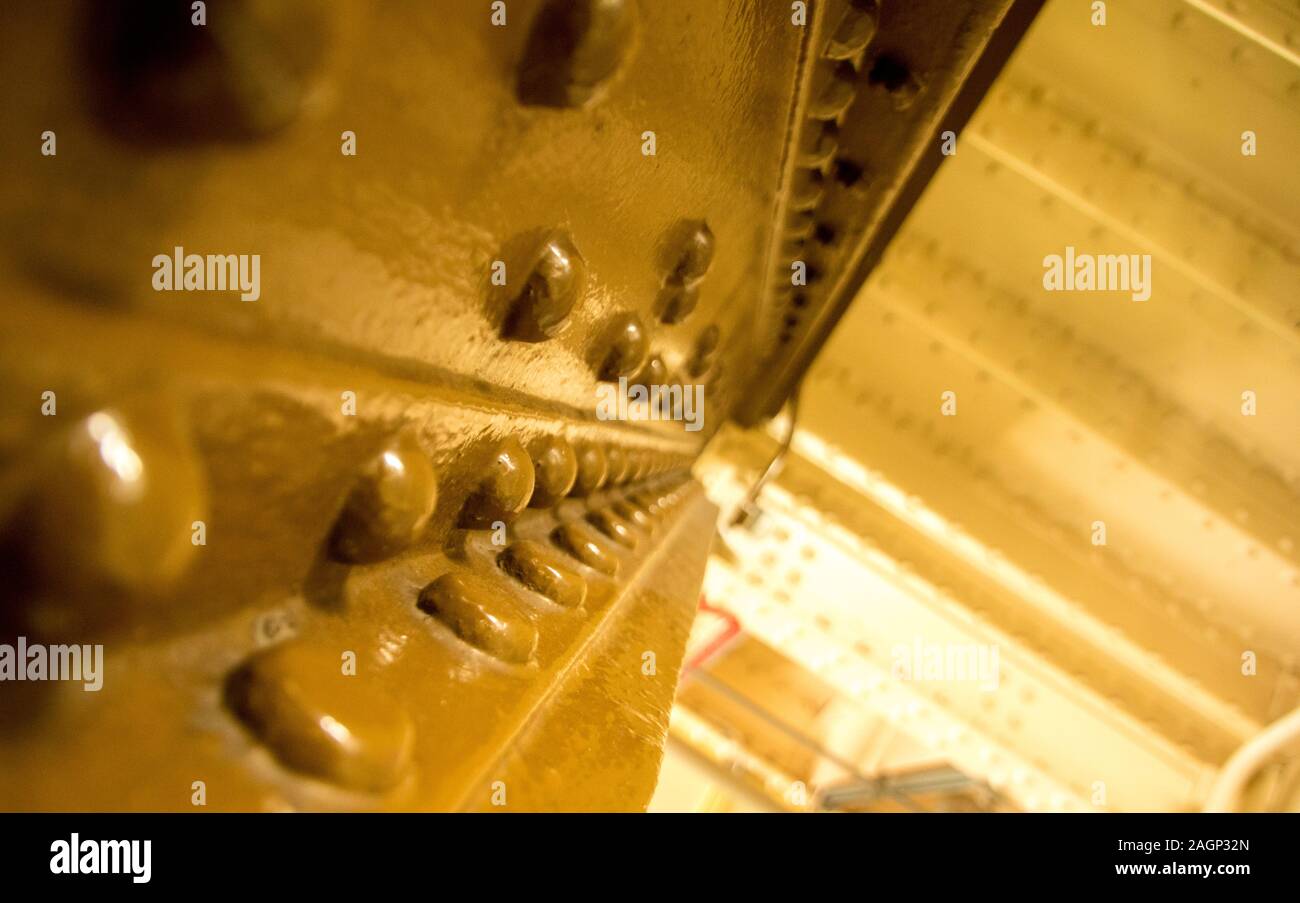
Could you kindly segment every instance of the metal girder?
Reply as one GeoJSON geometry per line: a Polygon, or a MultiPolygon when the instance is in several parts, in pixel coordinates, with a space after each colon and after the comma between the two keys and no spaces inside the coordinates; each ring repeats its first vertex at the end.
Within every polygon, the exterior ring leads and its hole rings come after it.
{"type": "Polygon", "coordinates": [[[835,316],[847,278],[890,229],[881,227],[923,173],[918,150],[982,61],[1001,55],[995,33],[1012,0],[910,3],[827,0],[804,4],[534,0],[421,4],[209,2],[64,2],[6,7],[0,97],[6,111],[0,276],[8,299],[0,352],[0,556],[10,576],[0,599],[0,641],[105,649],[100,690],[36,680],[0,686],[0,808],[306,808],[639,808],[650,797],[712,517],[686,471],[721,423],[778,403],[835,316]],[[774,301],[773,266],[806,237],[823,287],[796,303],[774,301]],[[613,391],[676,385],[698,405],[665,418],[601,407],[613,391]],[[806,308],[813,326],[792,330],[792,308],[806,308]]]}
{"type": "Polygon", "coordinates": [[[0,509],[7,580],[0,616],[4,643],[104,645],[102,689],[35,680],[0,685],[0,808],[308,808],[639,808],[650,797],[713,520],[688,478],[690,463],[742,393],[757,329],[740,298],[761,271],[803,33],[785,17],[738,13],[730,3],[599,3],[595,18],[570,14],[585,4],[511,0],[498,23],[492,4],[269,4],[208,2],[203,23],[188,4],[58,3],[4,9],[3,107],[19,140],[0,148],[6,329],[0,339],[0,509]],[[620,382],[703,387],[696,423],[605,417],[598,404],[620,382]],[[227,254],[259,259],[256,291],[210,282],[227,254]]]}
{"type": "Polygon", "coordinates": [[[775,330],[765,379],[737,410],[736,419],[749,425],[778,413],[945,158],[944,148],[963,126],[1042,6],[1043,0],[928,0],[904,3],[836,1],[817,5],[817,18],[808,50],[814,60],[806,70],[795,109],[777,218],[782,227],[772,237],[770,270],[763,297],[764,323],[775,330]]]}
{"type": "MultiPolygon", "coordinates": [[[[100,643],[105,648],[101,690],[85,694],[80,683],[5,683],[2,806],[8,809],[190,809],[200,781],[206,806],[219,809],[638,808],[652,791],[681,651],[695,605],[714,513],[681,469],[687,452],[625,441],[626,427],[556,420],[397,380],[347,378],[365,400],[354,422],[340,417],[330,369],[152,325],[149,361],[119,355],[142,325],[119,315],[74,330],[60,309],[30,302],[14,314],[21,334],[46,336],[52,360],[75,360],[104,384],[144,386],[150,373],[169,372],[164,405],[152,388],[118,393],[112,412],[66,410],[14,496],[6,539],[5,635],[46,643],[100,643]],[[106,465],[106,454],[135,462],[144,494],[123,496],[121,472],[106,465]],[[192,412],[184,428],[160,429],[174,411],[192,412]]],[[[38,393],[36,383],[14,382],[19,394],[38,393]]]]}

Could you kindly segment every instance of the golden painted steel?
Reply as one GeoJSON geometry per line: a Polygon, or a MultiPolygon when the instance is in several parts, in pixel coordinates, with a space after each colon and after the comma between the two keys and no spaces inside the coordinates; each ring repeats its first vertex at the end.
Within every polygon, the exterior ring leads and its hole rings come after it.
{"type": "MultiPolygon", "coordinates": [[[[0,348],[0,560],[9,576],[0,598],[0,640],[104,645],[103,688],[33,681],[0,686],[0,809],[640,809],[651,797],[715,516],[687,469],[732,414],[769,405],[799,366],[790,345],[796,310],[825,320],[832,296],[768,291],[792,239],[858,236],[877,207],[841,216],[869,162],[891,177],[907,169],[910,143],[959,82],[1009,0],[964,1],[944,15],[942,40],[929,41],[899,5],[817,0],[806,23],[767,2],[597,0],[367,4],[210,3],[202,23],[189,3],[63,2],[6,6],[0,83],[6,117],[0,277],[8,300],[0,348]],[[702,430],[667,417],[607,421],[597,412],[601,389],[686,381],[703,385],[702,430]],[[891,123],[889,147],[869,161],[858,156],[880,123],[891,123]],[[924,57],[922,78],[899,66],[904,49],[924,57]]],[[[844,275],[851,253],[808,258],[815,278],[844,275]]]]}

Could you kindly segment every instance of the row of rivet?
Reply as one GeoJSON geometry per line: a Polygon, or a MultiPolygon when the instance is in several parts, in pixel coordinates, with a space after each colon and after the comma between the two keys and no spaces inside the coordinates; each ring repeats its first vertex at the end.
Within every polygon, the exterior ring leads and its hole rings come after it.
{"type": "MultiPolygon", "coordinates": [[[[531,256],[523,289],[511,300],[502,329],[504,337],[533,343],[560,335],[585,287],[586,263],[568,234],[557,230],[547,234],[531,256]]],[[[672,240],[677,249],[675,258],[665,274],[655,303],[656,313],[662,323],[673,326],[682,322],[697,308],[701,284],[713,261],[715,241],[712,231],[703,220],[684,223],[672,240]]],[[[627,378],[634,385],[665,385],[669,379],[661,356],[652,353],[649,333],[641,317],[632,311],[612,315],[603,328],[601,354],[592,362],[597,377],[604,382],[627,378]]],[[[690,376],[697,377],[710,370],[719,341],[719,327],[710,323],[698,336],[687,366],[690,376]]]]}
{"type": "MultiPolygon", "coordinates": [[[[126,136],[156,140],[243,140],[282,129],[296,117],[325,56],[320,42],[307,41],[308,53],[288,55],[296,65],[275,69],[276,83],[257,67],[244,33],[257,33],[272,50],[300,39],[289,25],[306,16],[318,36],[335,26],[332,15],[293,4],[292,12],[247,10],[213,20],[212,26],[194,30],[187,7],[156,16],[131,9],[105,8],[93,31],[104,35],[104,48],[93,61],[105,86],[102,117],[126,136]],[[151,46],[184,46],[189,53],[149,56],[148,79],[121,67],[121,44],[137,39],[141,33],[157,38],[151,46]],[[199,95],[182,97],[174,84],[201,84],[199,95]],[[209,43],[236,47],[239,53],[209,53],[209,43]],[[195,96],[204,101],[202,116],[193,115],[195,96]]],[[[516,94],[523,105],[581,107],[595,99],[626,63],[635,45],[636,10],[631,0],[549,0],[534,17],[518,68],[516,94]]],[[[510,338],[535,341],[552,337],[561,331],[585,283],[585,263],[568,235],[555,230],[544,238],[528,263],[525,285],[508,314],[503,331],[510,338]]],[[[692,312],[698,300],[698,286],[713,258],[714,237],[705,222],[683,223],[684,235],[672,239],[679,247],[678,260],[665,276],[657,313],[665,324],[679,323],[692,312]]],[[[649,354],[649,339],[639,317],[627,313],[610,321],[607,354],[595,365],[601,380],[637,377],[649,354]]],[[[692,377],[707,371],[717,342],[715,326],[702,333],[689,366],[692,377]]]]}
{"type": "Polygon", "coordinates": [[[855,196],[848,206],[859,210],[864,202],[866,166],[846,154],[840,146],[842,124],[863,82],[884,90],[896,109],[907,109],[920,93],[920,84],[904,61],[886,52],[873,56],[869,68],[863,60],[878,31],[880,16],[878,0],[850,0],[817,61],[804,127],[798,138],[794,171],[788,193],[787,216],[777,256],[777,306],[783,313],[779,342],[783,345],[792,341],[825,270],[830,270],[837,243],[848,247],[828,210],[844,206],[843,191],[855,196]],[[792,275],[802,261],[803,279],[792,275]]]}
{"type": "MultiPolygon", "coordinates": [[[[259,651],[232,672],[224,684],[225,703],[283,766],[356,790],[381,793],[398,785],[410,771],[416,737],[411,717],[398,702],[355,677],[342,676],[334,652],[296,641],[259,651]]],[[[579,521],[562,524],[551,533],[551,545],[528,539],[515,540],[495,557],[497,566],[514,581],[565,609],[580,610],[587,599],[588,581],[580,571],[584,567],[608,578],[618,575],[618,547],[629,550],[683,499],[679,490],[640,490],[588,513],[586,520],[599,534],[587,532],[579,521]]],[[[525,664],[535,659],[539,637],[537,624],[526,614],[521,598],[485,576],[460,569],[443,574],[422,588],[416,606],[449,628],[461,641],[507,664],[525,664]]]]}
{"type": "MultiPolygon", "coordinates": [[[[607,578],[617,578],[621,562],[619,551],[634,552],[653,529],[653,521],[667,513],[681,497],[675,493],[655,494],[652,509],[640,495],[587,511],[585,518],[560,524],[550,532],[552,547],[532,539],[515,540],[495,557],[497,566],[522,586],[567,609],[581,609],[587,597],[588,583],[574,563],[607,578]]],[[[537,625],[526,614],[521,600],[486,578],[462,569],[445,573],[423,587],[416,606],[441,622],[465,643],[504,662],[515,664],[529,663],[535,656],[539,637],[537,625]]]]}
{"type": "MultiPolygon", "coordinates": [[[[410,769],[415,732],[408,714],[382,694],[369,693],[360,681],[340,676],[333,654],[295,642],[261,651],[232,672],[225,684],[226,703],[284,765],[353,788],[375,792],[393,788],[410,769]]],[[[539,439],[531,456],[513,438],[501,444],[462,513],[462,521],[512,520],[526,505],[548,508],[569,494],[582,495],[681,465],[649,452],[602,451],[596,444],[575,448],[561,439],[539,439]]],[[[618,0],[577,4],[552,2],[537,17],[519,73],[518,93],[523,102],[567,106],[584,104],[616,72],[631,45],[634,5],[618,0]]],[[[413,542],[431,518],[438,499],[437,472],[412,435],[402,434],[369,461],[347,498],[328,542],[333,556],[346,561],[371,561],[390,556],[413,542]]],[[[166,126],[170,137],[241,139],[278,129],[292,119],[318,55],[314,52],[287,90],[263,91],[264,80],[243,78],[254,90],[230,93],[229,86],[248,61],[238,54],[226,70],[204,79],[219,116],[188,117],[187,100],[155,91],[143,103],[141,86],[113,70],[110,121],[124,110],[139,114],[123,129],[130,131],[146,120],[153,134],[166,126]],[[200,123],[182,135],[181,124],[200,123]]],[[[116,415],[102,411],[84,420],[72,440],[69,453],[99,503],[119,509],[115,521],[136,524],[158,500],[123,490],[134,468],[152,479],[155,464],[116,415]]],[[[561,328],[581,287],[580,259],[571,243],[557,237],[544,244],[506,330],[521,337],[547,338],[561,328]]],[[[518,620],[483,618],[485,596],[468,575],[455,574],[423,592],[463,636],[504,659],[517,660],[536,644],[518,620]]],[[[560,605],[581,606],[586,583],[555,564],[545,546],[520,541],[508,548],[501,558],[501,568],[560,605]]],[[[645,362],[647,341],[638,319],[623,322],[601,369],[616,378],[637,373],[645,362]]],[[[127,576],[179,572],[174,546],[194,551],[186,536],[181,543],[166,542],[136,562],[127,576]]],[[[670,275],[664,284],[682,289],[664,308],[663,322],[678,322],[693,309],[695,296],[690,267],[670,275]]],[[[703,332],[690,368],[701,373],[719,341],[716,326],[703,332]]],[[[200,515],[201,483],[197,476],[184,486],[185,526],[200,515]]],[[[139,23],[125,17],[108,23],[112,42],[140,31],[139,23]]],[[[208,66],[208,55],[192,54],[175,64],[193,69],[208,66]]],[[[99,568],[115,576],[121,562],[110,561],[99,568]]],[[[183,470],[197,472],[197,462],[186,454],[183,470]]],[[[168,28],[189,24],[176,17],[164,21],[168,28]]],[[[247,28],[243,19],[234,16],[232,27],[247,28]]]]}
{"type": "MultiPolygon", "coordinates": [[[[586,496],[605,486],[619,485],[663,473],[685,462],[666,453],[610,447],[607,451],[595,444],[575,445],[559,437],[545,437],[531,442],[531,454],[517,438],[504,439],[493,451],[478,482],[463,503],[456,521],[460,527],[481,529],[513,521],[526,507],[549,508],[569,495],[586,496]]],[[[412,543],[427,524],[437,503],[438,483],[434,467],[410,434],[402,434],[373,457],[348,495],[330,538],[330,551],[336,559],[349,562],[370,562],[389,557],[412,543]]]]}
{"type": "MultiPolygon", "coordinates": [[[[226,702],[285,765],[353,788],[375,792],[393,787],[408,770],[415,743],[410,716],[379,694],[368,693],[358,681],[338,678],[337,662],[317,649],[290,642],[256,654],[231,674],[225,685],[226,702]]],[[[513,438],[501,444],[462,513],[462,521],[511,520],[527,505],[550,507],[569,494],[583,495],[680,465],[649,453],[583,445],[578,451],[562,439],[539,439],[531,456],[513,438]]],[[[519,75],[519,97],[526,102],[568,105],[583,104],[613,74],[631,41],[632,4],[607,0],[581,6],[551,2],[536,21],[519,75]],[[552,32],[566,34],[576,28],[583,31],[582,40],[561,41],[572,53],[554,54],[552,32]],[[586,62],[578,67],[565,63],[574,54],[586,62]]],[[[369,461],[347,498],[330,538],[331,554],[348,562],[386,558],[413,542],[431,517],[439,497],[436,469],[411,435],[402,434],[369,461]]],[[[550,337],[562,326],[582,283],[577,251],[562,239],[548,240],[537,257],[521,304],[517,304],[506,329],[521,337],[550,337]]],[[[484,595],[468,575],[454,574],[426,588],[421,598],[438,598],[437,609],[463,636],[504,659],[517,660],[536,644],[518,620],[482,618],[484,595]]],[[[72,450],[98,495],[120,507],[136,497],[119,490],[125,461],[142,470],[155,470],[115,415],[100,412],[83,422],[94,455],[80,455],[75,437],[72,450]],[[105,454],[104,443],[111,443],[116,457],[105,454]]],[[[561,605],[582,605],[586,584],[549,560],[546,547],[520,541],[502,553],[501,568],[561,605]]],[[[228,113],[200,137],[241,138],[282,126],[297,108],[296,94],[272,116],[260,108],[216,104],[228,113]]],[[[636,374],[645,362],[647,341],[639,321],[633,316],[621,323],[601,370],[614,378],[636,374]]],[[[665,322],[678,322],[694,308],[694,283],[684,280],[662,315],[665,322]]],[[[709,326],[701,336],[691,368],[702,373],[718,342],[717,327],[709,326]]],[[[156,103],[145,115],[179,122],[174,109],[156,103]]],[[[140,562],[141,568],[162,570],[160,560],[140,562]]],[[[675,287],[678,274],[690,278],[688,270],[670,275],[665,285],[675,287]]],[[[618,532],[621,522],[599,520],[608,529],[618,532]]],[[[140,512],[128,510],[119,519],[137,520],[140,512]]],[[[170,546],[157,554],[172,557],[170,546]]]]}
{"type": "MultiPolygon", "coordinates": [[[[523,103],[565,107],[584,106],[619,69],[628,54],[635,25],[634,5],[624,0],[585,0],[574,2],[554,0],[541,10],[534,23],[519,73],[518,96],[523,103]]],[[[586,264],[569,235],[555,230],[547,235],[534,253],[524,290],[513,300],[504,331],[508,337],[529,340],[553,337],[561,331],[582,291],[586,264]]],[[[594,363],[597,377],[605,382],[626,378],[636,385],[662,385],[668,381],[662,358],[651,355],[648,332],[638,314],[626,312],[615,315],[606,323],[603,352],[594,363]]],[[[715,237],[704,222],[687,222],[676,264],[664,278],[656,313],[665,324],[678,324],[693,311],[698,301],[698,285],[712,261],[715,237]]],[[[717,326],[710,326],[700,335],[688,368],[693,377],[708,370],[719,339],[717,326]]]]}
{"type": "MultiPolygon", "coordinates": [[[[117,411],[102,410],[79,420],[57,439],[57,466],[42,471],[32,489],[30,539],[35,574],[67,591],[112,587],[132,592],[161,591],[181,575],[202,543],[191,534],[205,523],[208,492],[201,465],[186,437],[160,417],[135,425],[117,411]],[[86,522],[87,529],[67,534],[67,522],[86,522]]],[[[512,521],[526,506],[551,507],[569,495],[586,496],[607,486],[619,486],[684,467],[685,456],[662,451],[570,442],[557,437],[543,437],[530,443],[531,455],[516,438],[500,442],[458,515],[459,526],[490,526],[496,521],[512,521]]],[[[380,561],[409,546],[427,525],[437,503],[439,482],[433,463],[410,433],[402,432],[365,463],[344,502],[327,542],[334,559],[352,563],[380,561]]]]}
{"type": "MultiPolygon", "coordinates": [[[[242,140],[281,129],[295,118],[325,56],[320,38],[338,24],[330,14],[296,2],[287,10],[239,9],[195,30],[187,5],[156,15],[111,4],[100,10],[93,31],[104,39],[93,61],[105,86],[103,116],[119,131],[154,140],[242,140]],[[124,46],[143,35],[149,36],[146,64],[123,68],[124,46]],[[272,52],[293,44],[300,52],[282,54],[291,64],[279,67],[257,66],[253,46],[272,52]],[[305,40],[291,25],[305,18],[315,39],[305,40]],[[187,52],[163,54],[156,47],[182,47],[187,52]],[[180,84],[200,87],[186,94],[175,89],[180,84]],[[195,115],[195,99],[201,100],[202,115],[195,115]]],[[[594,100],[623,67],[636,46],[637,8],[631,0],[548,0],[533,18],[517,72],[516,94],[521,104],[579,108],[594,100]]],[[[538,342],[561,332],[585,284],[586,266],[570,236],[556,229],[544,237],[529,259],[524,287],[512,304],[502,330],[510,338],[538,342]]],[[[691,221],[682,225],[683,235],[672,237],[679,257],[664,278],[659,315],[666,324],[680,323],[696,306],[699,283],[712,263],[714,235],[703,221],[691,221]]],[[[601,380],[629,379],[664,385],[663,361],[649,358],[649,336],[638,315],[618,314],[608,323],[605,355],[593,364],[601,380]]],[[[693,378],[709,370],[718,341],[716,325],[701,333],[688,367],[693,378]]]]}
{"type": "Polygon", "coordinates": [[[862,58],[877,32],[880,11],[875,0],[853,0],[846,8],[817,60],[805,120],[798,137],[795,165],[787,195],[787,218],[781,239],[776,277],[782,320],[779,342],[787,345],[792,339],[808,302],[807,288],[820,280],[822,269],[807,260],[810,239],[823,246],[832,244],[837,236],[834,227],[822,221],[817,212],[835,179],[843,182],[839,157],[839,124],[857,96],[862,58]],[[796,261],[805,264],[798,285],[792,275],[796,261]]]}

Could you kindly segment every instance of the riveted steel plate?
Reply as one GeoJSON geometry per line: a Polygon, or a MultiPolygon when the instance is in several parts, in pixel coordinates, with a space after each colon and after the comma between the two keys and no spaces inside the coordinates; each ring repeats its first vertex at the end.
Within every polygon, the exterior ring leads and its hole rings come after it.
{"type": "MultiPolygon", "coordinates": [[[[790,4],[605,0],[415,3],[61,3],[4,8],[0,98],[6,113],[0,278],[7,299],[0,349],[0,557],[0,648],[21,646],[25,678],[0,685],[0,807],[79,809],[638,808],[649,798],[713,519],[688,473],[705,442],[729,416],[775,401],[773,375],[790,367],[770,280],[785,252],[789,211],[815,212],[852,161],[801,143],[806,119],[862,137],[910,83],[896,77],[901,54],[924,47],[931,95],[948,97],[1006,2],[960,3],[931,45],[897,4],[811,2],[802,18],[790,4]],[[83,682],[38,677],[26,655],[32,649],[84,652],[83,682]],[[628,408],[629,388],[678,387],[677,406],[628,408]]],[[[890,142],[888,169],[906,168],[907,141],[890,142]]]]}

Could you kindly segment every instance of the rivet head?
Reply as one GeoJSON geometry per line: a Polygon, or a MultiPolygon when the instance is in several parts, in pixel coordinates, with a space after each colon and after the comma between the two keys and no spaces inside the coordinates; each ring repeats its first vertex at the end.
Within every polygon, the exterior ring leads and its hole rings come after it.
{"type": "Polygon", "coordinates": [[[686,224],[684,240],[682,241],[677,263],[671,277],[680,284],[690,284],[705,276],[711,265],[715,251],[715,236],[705,221],[693,221],[686,224]]]}
{"type": "Polygon", "coordinates": [[[695,285],[684,286],[676,282],[668,282],[659,292],[659,297],[655,302],[655,307],[659,312],[659,320],[670,326],[679,324],[692,314],[699,304],[699,287],[695,285]]]}
{"type": "Polygon", "coordinates": [[[842,62],[836,65],[824,64],[819,65],[814,82],[814,98],[809,105],[808,117],[818,120],[826,120],[835,119],[845,112],[855,99],[857,92],[856,73],[851,63],[842,62]]]}
{"type": "Polygon", "coordinates": [[[580,607],[585,600],[587,588],[585,580],[568,567],[564,558],[544,545],[533,541],[521,540],[510,545],[497,559],[502,569],[527,587],[559,605],[570,608],[580,607]]]}
{"type": "Polygon", "coordinates": [[[661,356],[654,355],[647,359],[645,363],[629,381],[629,385],[646,387],[647,391],[651,386],[662,386],[667,384],[667,368],[661,356]]]}
{"type": "Polygon", "coordinates": [[[371,459],[347,498],[331,536],[331,551],[337,559],[354,562],[376,561],[389,556],[409,545],[427,523],[437,502],[437,479],[432,465],[413,437],[403,434],[371,459]]]}
{"type": "Polygon", "coordinates": [[[530,503],[534,507],[552,507],[567,495],[575,483],[577,475],[577,458],[570,443],[559,437],[546,437],[536,442],[531,452],[535,474],[535,483],[530,503]]]}
{"type": "MultiPolygon", "coordinates": [[[[804,241],[812,236],[816,227],[816,212],[812,210],[793,210],[789,215],[784,235],[784,241],[780,257],[781,261],[787,261],[797,258],[803,253],[804,241]]],[[[783,268],[788,270],[788,262],[783,268]]],[[[782,285],[783,290],[789,286],[782,285]]]]}
{"type": "Polygon", "coordinates": [[[661,518],[665,513],[665,506],[661,503],[660,496],[655,492],[643,492],[633,495],[631,498],[633,502],[640,506],[648,514],[653,518],[657,519],[661,518]]]}
{"type": "MultiPolygon", "coordinates": [[[[819,204],[824,192],[824,184],[821,171],[817,169],[799,169],[794,174],[790,190],[788,204],[789,210],[800,211],[812,210],[819,204]]],[[[784,265],[781,270],[787,270],[789,265],[784,265]]]]}
{"type": "Polygon", "coordinates": [[[689,374],[693,377],[700,377],[712,367],[720,340],[720,329],[715,325],[711,324],[701,332],[696,341],[693,352],[687,366],[689,374]]]}
{"type": "Polygon", "coordinates": [[[629,0],[551,0],[542,9],[533,22],[519,69],[516,89],[519,100],[524,104],[554,107],[579,107],[594,99],[617,72],[630,52],[635,28],[634,3],[629,0]]]}
{"type": "Polygon", "coordinates": [[[160,590],[174,581],[193,559],[197,547],[191,542],[193,523],[205,517],[206,487],[194,449],[165,414],[139,418],[135,425],[118,411],[100,410],[79,421],[60,435],[36,486],[31,524],[35,563],[52,585],[91,588],[102,586],[131,591],[160,590]]]}
{"type": "Polygon", "coordinates": [[[583,564],[609,576],[616,576],[619,565],[618,559],[612,547],[573,524],[564,524],[551,533],[553,541],[561,548],[583,564]]]}
{"type": "Polygon", "coordinates": [[[615,513],[642,528],[647,530],[651,526],[652,520],[647,511],[630,500],[617,500],[611,507],[615,513]]]}
{"type": "Polygon", "coordinates": [[[335,13],[322,5],[305,2],[231,4],[213,12],[206,26],[194,27],[190,3],[162,5],[109,1],[92,5],[93,65],[95,72],[97,114],[109,129],[125,138],[151,142],[239,141],[264,137],[289,125],[298,116],[326,58],[335,13]]]}
{"type": "Polygon", "coordinates": [[[629,377],[638,370],[645,360],[649,347],[649,340],[640,318],[634,313],[624,313],[615,317],[607,328],[606,352],[598,368],[599,378],[606,381],[615,381],[622,377],[629,377]]]}
{"type": "Polygon", "coordinates": [[[822,167],[831,160],[838,148],[838,136],[832,124],[814,120],[805,124],[801,137],[796,164],[803,167],[822,167]]]}
{"type": "Polygon", "coordinates": [[[622,484],[627,478],[629,467],[629,461],[626,453],[620,446],[611,446],[608,452],[609,472],[608,482],[613,485],[622,484]]]}
{"type": "Polygon", "coordinates": [[[639,481],[647,479],[656,472],[656,464],[654,454],[648,451],[639,452],[636,469],[636,479],[639,481]]]}
{"type": "Polygon", "coordinates": [[[585,279],[585,262],[569,237],[561,232],[551,232],[536,252],[523,289],[513,302],[505,326],[505,334],[513,338],[536,341],[554,336],[561,332],[582,290],[585,279]]]}
{"type": "Polygon", "coordinates": [[[650,468],[650,461],[648,452],[641,450],[636,450],[630,454],[630,479],[635,482],[643,480],[648,476],[650,468]]]}
{"type": "Polygon", "coordinates": [[[504,440],[494,450],[479,484],[466,503],[461,521],[467,526],[490,527],[495,521],[512,522],[527,505],[533,494],[535,482],[535,473],[532,460],[518,440],[512,437],[504,440]]]}
{"type": "Polygon", "coordinates": [[[827,59],[846,60],[855,57],[863,51],[873,39],[877,31],[879,11],[875,3],[860,1],[855,7],[851,7],[846,10],[827,45],[823,54],[827,59]]]}
{"type": "Polygon", "coordinates": [[[686,221],[678,227],[678,235],[669,239],[669,246],[675,248],[671,268],[665,277],[656,304],[659,318],[666,324],[680,323],[692,313],[699,301],[699,284],[711,266],[715,249],[715,237],[705,221],[686,221]]]}
{"type": "Polygon", "coordinates": [[[629,451],[625,456],[624,461],[619,473],[619,484],[631,482],[634,478],[636,473],[636,466],[635,451],[629,451]]]}
{"type": "Polygon", "coordinates": [[[353,789],[378,792],[392,788],[409,772],[414,746],[414,729],[407,713],[363,673],[343,675],[339,652],[290,642],[255,654],[227,678],[224,695],[227,705],[284,766],[353,789]]]}
{"type": "Polygon", "coordinates": [[[628,452],[626,459],[626,465],[621,475],[621,482],[625,483],[634,481],[637,475],[638,452],[635,449],[628,452]]]}
{"type": "Polygon", "coordinates": [[[418,604],[421,609],[437,618],[465,642],[498,659],[512,663],[525,663],[534,656],[538,638],[537,628],[500,586],[466,573],[446,573],[425,587],[420,593],[418,604]]]}
{"type": "Polygon", "coordinates": [[[629,549],[635,549],[637,542],[637,538],[630,524],[609,510],[598,510],[587,513],[587,520],[602,533],[619,544],[629,549]]]}
{"type": "Polygon", "coordinates": [[[634,450],[629,453],[628,482],[637,482],[644,478],[647,467],[647,462],[644,452],[640,450],[634,450]]]}
{"type": "Polygon", "coordinates": [[[577,453],[577,473],[572,490],[574,495],[585,496],[594,492],[604,485],[609,476],[609,462],[602,448],[598,445],[588,444],[581,447],[577,453]]]}
{"type": "Polygon", "coordinates": [[[699,304],[699,289],[697,284],[683,284],[670,280],[661,288],[655,305],[662,323],[672,325],[684,321],[699,304]]]}

